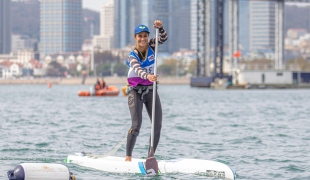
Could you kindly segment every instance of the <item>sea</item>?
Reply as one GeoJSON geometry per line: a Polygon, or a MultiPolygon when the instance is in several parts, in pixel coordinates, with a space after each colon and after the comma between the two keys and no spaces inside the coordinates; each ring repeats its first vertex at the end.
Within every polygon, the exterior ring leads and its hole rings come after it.
{"type": "MultiPolygon", "coordinates": [[[[154,157],[159,160],[170,160],[184,158],[189,158],[218,161],[227,165],[236,172],[236,179],[245,180],[310,180],[310,89],[216,90],[205,88],[195,88],[188,85],[158,85],[158,91],[162,105],[163,119],[161,138],[154,157]]],[[[143,175],[110,173],[66,163],[66,157],[77,152],[90,152],[96,154],[106,154],[118,145],[126,135],[131,125],[131,120],[128,107],[127,98],[121,93],[115,97],[78,97],[78,91],[90,89],[89,85],[59,85],[55,84],[50,88],[44,85],[0,85],[0,180],[8,179],[6,171],[13,170],[19,163],[52,163],[65,165],[78,180],[118,179],[155,179],[143,175]]],[[[144,107],[143,112],[143,123],[133,153],[133,158],[146,158],[151,130],[151,123],[144,107]]],[[[159,180],[174,179],[218,179],[196,174],[173,173],[160,175],[154,178],[159,180]]],[[[125,143],[112,156],[125,157],[125,143]]]]}

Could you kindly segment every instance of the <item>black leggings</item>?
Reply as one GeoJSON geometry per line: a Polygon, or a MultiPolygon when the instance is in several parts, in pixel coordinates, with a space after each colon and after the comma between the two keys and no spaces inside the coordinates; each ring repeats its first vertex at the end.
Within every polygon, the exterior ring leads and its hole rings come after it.
{"type": "MultiPolygon", "coordinates": [[[[137,137],[139,134],[142,123],[142,116],[143,104],[145,104],[146,109],[150,119],[152,122],[152,102],[153,90],[149,90],[149,92],[148,93],[144,95],[143,100],[141,98],[141,94],[139,94],[137,90],[132,90],[128,95],[128,104],[131,116],[132,121],[132,125],[128,133],[127,139],[126,152],[126,156],[132,156],[132,152],[136,142],[137,137]]],[[[161,129],[162,125],[162,112],[161,103],[158,95],[156,92],[155,113],[154,135],[153,147],[155,152],[157,146],[159,142],[161,129]]]]}

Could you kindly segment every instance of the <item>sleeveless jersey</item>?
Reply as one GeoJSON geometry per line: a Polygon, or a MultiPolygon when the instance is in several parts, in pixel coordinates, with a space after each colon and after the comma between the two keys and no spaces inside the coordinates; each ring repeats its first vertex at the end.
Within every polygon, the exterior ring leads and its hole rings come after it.
{"type": "Polygon", "coordinates": [[[129,85],[134,87],[138,85],[142,85],[146,86],[154,84],[147,79],[143,79],[140,77],[139,76],[130,65],[129,58],[132,57],[133,57],[138,60],[138,62],[145,72],[150,74],[154,74],[154,73],[155,54],[152,48],[148,45],[148,51],[146,59],[143,61],[141,61],[138,55],[133,51],[131,51],[127,60],[126,61],[127,66],[129,67],[128,76],[127,80],[129,85]]]}

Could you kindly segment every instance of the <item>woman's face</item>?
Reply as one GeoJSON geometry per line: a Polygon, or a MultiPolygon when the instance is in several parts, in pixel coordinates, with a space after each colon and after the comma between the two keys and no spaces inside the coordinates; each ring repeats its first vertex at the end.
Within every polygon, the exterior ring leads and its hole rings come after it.
{"type": "Polygon", "coordinates": [[[135,38],[136,42],[137,45],[141,47],[144,47],[148,45],[148,38],[149,34],[146,32],[143,32],[136,34],[134,38],[135,38]]]}

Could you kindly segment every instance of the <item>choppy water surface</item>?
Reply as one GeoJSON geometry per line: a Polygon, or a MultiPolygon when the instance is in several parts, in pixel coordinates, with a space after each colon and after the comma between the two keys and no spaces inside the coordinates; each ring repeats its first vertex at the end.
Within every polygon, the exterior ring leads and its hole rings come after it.
{"type": "MultiPolygon", "coordinates": [[[[237,172],[237,178],[246,180],[253,179],[310,179],[310,90],[236,90],[218,91],[200,88],[192,88],[187,85],[172,86],[160,85],[159,92],[161,98],[163,111],[163,124],[161,140],[156,153],[158,159],[192,158],[213,160],[225,163],[237,172]]],[[[81,151],[104,154],[113,149],[125,136],[131,124],[127,102],[127,98],[121,95],[117,97],[77,97],[78,90],[88,90],[89,86],[77,85],[73,86],[55,85],[50,89],[45,85],[0,85],[0,179],[7,179],[6,172],[21,163],[30,162],[60,163],[66,165],[69,169],[79,180],[116,179],[151,179],[141,175],[126,175],[103,172],[65,163],[66,156],[81,151]]],[[[147,157],[148,141],[150,133],[150,122],[145,111],[144,119],[141,131],[132,156],[139,158],[147,157]]],[[[159,179],[213,179],[202,176],[181,174],[167,174],[156,178],[159,179]]],[[[125,156],[125,144],[113,155],[118,156],[125,156]]]]}

